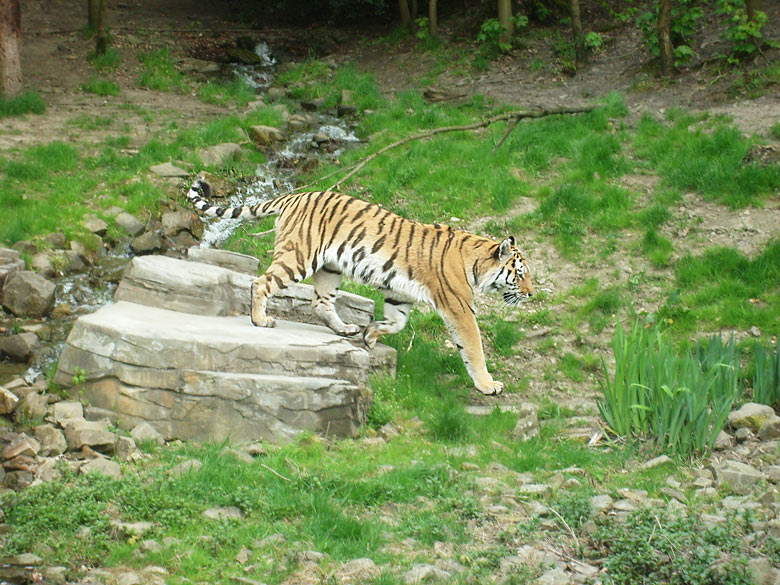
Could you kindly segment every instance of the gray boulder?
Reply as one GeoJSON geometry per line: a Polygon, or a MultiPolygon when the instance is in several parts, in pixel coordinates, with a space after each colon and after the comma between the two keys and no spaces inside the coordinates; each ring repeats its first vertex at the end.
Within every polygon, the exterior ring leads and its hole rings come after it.
{"type": "Polygon", "coordinates": [[[242,156],[242,150],[239,144],[233,143],[224,143],[201,149],[198,154],[201,161],[204,165],[216,166],[218,167],[223,166],[232,161],[239,160],[242,156]]]}
{"type": "Polygon", "coordinates": [[[116,226],[131,237],[135,237],[142,232],[144,228],[144,224],[134,216],[129,213],[123,211],[117,215],[114,220],[116,226]]]}
{"type": "Polygon", "coordinates": [[[235,271],[252,275],[256,275],[259,267],[259,261],[256,257],[229,251],[210,248],[192,247],[187,250],[187,259],[190,261],[219,266],[235,271]]]}
{"type": "Polygon", "coordinates": [[[275,441],[286,440],[307,429],[337,435],[353,435],[365,416],[364,391],[370,375],[379,370],[394,370],[395,352],[383,346],[369,352],[322,327],[281,321],[272,329],[253,327],[247,317],[221,317],[193,315],[120,301],[80,318],[74,325],[62,353],[55,381],[66,387],[71,386],[74,373],[83,369],[88,374],[83,393],[97,407],[116,409],[119,426],[127,429],[147,420],[167,439],[205,440],[229,438],[238,442],[261,438],[275,441]]]}
{"type": "Polygon", "coordinates": [[[79,450],[86,446],[98,450],[107,450],[114,447],[113,446],[116,441],[116,436],[108,430],[106,424],[101,422],[72,419],[66,424],[65,431],[65,436],[70,450],[79,450]]]}
{"type": "MultiPolygon", "coordinates": [[[[124,301],[202,315],[249,315],[250,289],[253,277],[247,274],[198,262],[188,262],[162,256],[135,257],[126,271],[115,294],[115,301],[124,301]]],[[[311,306],[314,296],[312,285],[295,284],[268,300],[268,314],[276,317],[321,325],[321,320],[314,314],[311,306]]],[[[344,321],[364,327],[370,323],[374,314],[374,304],[372,300],[354,294],[338,291],[335,302],[337,311],[344,321]]]]}
{"type": "Polygon", "coordinates": [[[21,270],[13,272],[6,277],[2,292],[2,305],[16,316],[26,316],[36,318],[43,317],[49,314],[55,305],[55,284],[44,277],[32,271],[21,270]]]}
{"type": "Polygon", "coordinates": [[[283,133],[277,128],[269,126],[259,125],[250,127],[249,134],[254,143],[260,146],[265,146],[277,141],[283,140],[283,133]]]}
{"type": "Polygon", "coordinates": [[[168,178],[183,178],[189,176],[189,172],[169,162],[151,166],[149,170],[157,176],[168,178]]]}
{"type": "Polygon", "coordinates": [[[15,334],[8,336],[0,337],[0,353],[6,356],[15,362],[24,363],[30,361],[40,344],[36,333],[26,332],[25,333],[15,334]]]}
{"type": "Polygon", "coordinates": [[[162,222],[163,232],[166,237],[174,237],[185,231],[196,237],[200,237],[204,229],[203,223],[198,215],[193,211],[170,211],[162,214],[161,220],[162,222]]]}
{"type": "Polygon", "coordinates": [[[757,432],[764,423],[768,420],[776,417],[774,410],[770,406],[754,403],[746,403],[739,409],[730,413],[728,417],[728,425],[734,429],[747,428],[753,432],[757,432]]]}
{"type": "Polygon", "coordinates": [[[147,232],[138,236],[131,241],[130,246],[134,253],[139,255],[150,254],[161,251],[165,248],[164,244],[160,235],[154,232],[147,232]]]}

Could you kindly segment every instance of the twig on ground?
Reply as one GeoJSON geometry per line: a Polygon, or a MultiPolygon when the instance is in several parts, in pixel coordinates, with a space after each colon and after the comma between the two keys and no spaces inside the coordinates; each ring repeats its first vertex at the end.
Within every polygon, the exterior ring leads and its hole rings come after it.
{"type": "Polygon", "coordinates": [[[263,463],[259,464],[265,469],[269,471],[278,477],[288,482],[292,482],[292,480],[281,474],[273,469],[267,465],[263,463]]]}

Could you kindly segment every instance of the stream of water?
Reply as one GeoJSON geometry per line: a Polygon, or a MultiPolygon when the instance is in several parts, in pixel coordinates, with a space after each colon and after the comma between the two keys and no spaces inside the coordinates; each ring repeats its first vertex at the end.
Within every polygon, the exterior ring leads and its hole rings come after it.
{"type": "MultiPolygon", "coordinates": [[[[286,135],[284,140],[266,162],[256,168],[254,177],[250,179],[237,195],[227,200],[225,206],[252,205],[272,199],[295,189],[296,167],[301,160],[327,162],[337,159],[346,148],[360,141],[354,134],[354,123],[324,112],[310,112],[305,114],[307,125],[286,135]]],[[[78,315],[92,312],[111,302],[121,273],[131,258],[128,247],[127,253],[112,251],[108,257],[102,259],[86,273],[67,275],[57,280],[57,301],[76,308],[73,315],[47,321],[48,340],[43,343],[45,349],[36,356],[34,364],[29,367],[0,363],[0,379],[21,375],[30,383],[53,366],[60,354],[67,334],[73,321],[78,315]]],[[[234,65],[234,73],[255,89],[260,97],[274,80],[276,62],[266,42],[256,44],[255,52],[260,58],[260,63],[255,65],[234,65]]],[[[220,219],[207,221],[201,241],[200,247],[214,247],[225,241],[240,224],[241,220],[220,219]]]]}

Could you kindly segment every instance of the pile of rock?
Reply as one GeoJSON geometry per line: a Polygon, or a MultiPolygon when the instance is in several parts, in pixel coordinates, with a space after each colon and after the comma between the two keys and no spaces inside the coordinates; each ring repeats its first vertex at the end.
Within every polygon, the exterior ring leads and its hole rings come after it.
{"type": "Polygon", "coordinates": [[[163,440],[149,425],[140,425],[132,430],[129,436],[116,434],[110,430],[116,423],[115,413],[92,407],[84,408],[80,402],[58,400],[58,396],[39,392],[39,388],[27,386],[22,380],[16,380],[5,387],[0,387],[0,414],[14,417],[20,424],[15,431],[6,433],[2,438],[2,450],[0,454],[0,481],[5,489],[19,490],[41,482],[53,480],[61,476],[59,463],[65,461],[71,470],[83,473],[97,472],[116,478],[121,476],[120,466],[116,461],[136,461],[142,456],[136,446],[136,440],[163,440]]]}
{"type": "MultiPolygon", "coordinates": [[[[311,311],[312,287],[304,284],[288,288],[269,302],[269,312],[279,319],[274,329],[253,327],[248,317],[251,275],[225,266],[256,271],[255,260],[229,252],[192,250],[189,261],[159,256],[135,257],[116,293],[117,302],[80,318],[73,327],[60,356],[55,382],[80,393],[92,404],[116,413],[119,427],[129,429],[142,422],[151,423],[165,438],[201,441],[229,439],[238,442],[260,439],[283,442],[306,430],[337,436],[353,436],[365,419],[369,376],[380,371],[395,371],[395,351],[382,345],[369,352],[360,342],[354,343],[319,325],[304,324],[300,321],[320,322],[311,311]]],[[[339,291],[335,304],[344,319],[365,327],[373,317],[373,301],[339,291]]]]}

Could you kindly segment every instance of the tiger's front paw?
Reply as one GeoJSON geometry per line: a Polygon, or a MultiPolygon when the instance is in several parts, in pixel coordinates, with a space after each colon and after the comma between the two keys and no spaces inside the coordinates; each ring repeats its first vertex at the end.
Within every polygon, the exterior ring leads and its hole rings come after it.
{"type": "Polygon", "coordinates": [[[498,381],[491,380],[487,383],[477,384],[477,389],[485,395],[490,396],[495,396],[499,395],[503,392],[504,384],[498,381]]]}
{"type": "Polygon", "coordinates": [[[350,324],[345,324],[343,328],[336,332],[342,336],[352,336],[357,334],[362,330],[358,325],[350,324]]]}
{"type": "Polygon", "coordinates": [[[363,340],[368,349],[373,349],[376,345],[379,338],[379,334],[373,328],[369,326],[365,331],[363,335],[363,340]]]}
{"type": "Polygon", "coordinates": [[[253,325],[260,327],[273,328],[276,324],[275,318],[267,316],[263,317],[259,317],[256,319],[253,315],[251,318],[253,325]]]}

